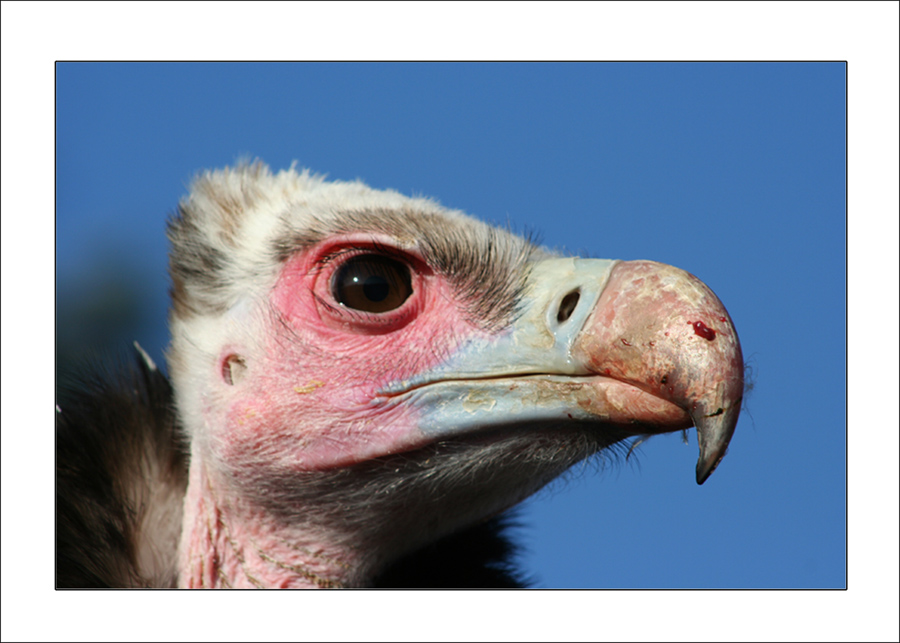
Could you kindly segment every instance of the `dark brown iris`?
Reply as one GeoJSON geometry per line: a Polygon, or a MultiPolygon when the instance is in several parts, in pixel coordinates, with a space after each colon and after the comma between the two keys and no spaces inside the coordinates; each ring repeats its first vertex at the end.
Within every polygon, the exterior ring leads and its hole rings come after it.
{"type": "Polygon", "coordinates": [[[357,255],[345,262],[335,273],[332,279],[332,288],[335,301],[348,308],[371,313],[384,313],[399,308],[412,293],[410,269],[406,264],[390,257],[374,254],[357,255]]]}

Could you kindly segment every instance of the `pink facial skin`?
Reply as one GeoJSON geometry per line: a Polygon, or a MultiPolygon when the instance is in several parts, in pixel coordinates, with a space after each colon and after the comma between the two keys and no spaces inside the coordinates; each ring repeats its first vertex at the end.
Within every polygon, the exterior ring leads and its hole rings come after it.
{"type": "MultiPolygon", "coordinates": [[[[261,351],[232,344],[222,348],[219,358],[220,385],[228,404],[210,404],[209,427],[222,427],[210,443],[234,476],[258,476],[261,469],[282,473],[332,469],[422,447],[435,438],[420,429],[423,415],[445,408],[445,400],[435,397],[431,408],[409,404],[405,397],[380,395],[389,385],[433,370],[470,339],[491,339],[489,334],[467,321],[452,286],[411,250],[397,250],[394,240],[351,235],[329,239],[288,259],[270,295],[267,340],[261,351]],[[393,255],[411,267],[412,294],[396,310],[375,314],[350,309],[336,302],[331,290],[333,274],[351,257],[372,252],[393,255]],[[224,417],[214,417],[214,408],[225,408],[224,417]]],[[[735,332],[724,308],[708,287],[686,272],[654,262],[635,261],[617,264],[573,348],[572,355],[593,377],[562,382],[517,377],[517,370],[484,373],[477,386],[489,407],[511,405],[512,412],[541,407],[562,409],[573,404],[599,421],[621,424],[637,423],[654,432],[678,430],[723,413],[738,414],[742,389],[742,362],[735,332]],[[496,390],[506,380],[507,391],[496,390]]],[[[476,419],[475,382],[458,381],[452,391],[464,408],[459,424],[476,419]]],[[[715,438],[703,452],[720,459],[731,433],[715,438]]],[[[489,350],[516,350],[501,343],[489,350]]],[[[519,375],[540,372],[526,367],[519,375]]]]}
{"type": "Polygon", "coordinates": [[[221,459],[237,470],[265,465],[280,468],[283,472],[337,468],[380,456],[412,449],[429,442],[416,427],[415,410],[382,399],[376,403],[376,391],[389,382],[409,377],[436,365],[467,337],[484,333],[464,320],[451,287],[411,251],[397,257],[412,266],[412,294],[398,309],[376,315],[338,305],[331,292],[331,276],[349,257],[390,248],[392,244],[372,235],[331,238],[288,259],[270,296],[271,314],[263,356],[245,357],[240,346],[225,347],[220,356],[223,384],[227,389],[231,364],[238,354],[247,368],[231,387],[224,430],[214,443],[221,459]]]}

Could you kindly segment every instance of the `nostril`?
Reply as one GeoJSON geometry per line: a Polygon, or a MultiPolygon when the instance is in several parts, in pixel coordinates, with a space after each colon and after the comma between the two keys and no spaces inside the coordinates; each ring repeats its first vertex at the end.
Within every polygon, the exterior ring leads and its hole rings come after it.
{"type": "Polygon", "coordinates": [[[566,295],[561,301],[557,316],[557,321],[561,324],[570,318],[576,307],[580,298],[580,294],[578,290],[574,290],[566,295]]]}

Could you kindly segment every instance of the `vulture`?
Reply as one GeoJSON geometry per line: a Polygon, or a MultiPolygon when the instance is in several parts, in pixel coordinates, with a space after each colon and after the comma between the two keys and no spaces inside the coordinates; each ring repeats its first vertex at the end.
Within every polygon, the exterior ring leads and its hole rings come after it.
{"type": "Polygon", "coordinates": [[[56,413],[56,582],[58,587],[310,588],[386,587],[519,587],[528,581],[511,562],[516,549],[508,532],[511,508],[578,462],[627,441],[696,427],[700,446],[695,479],[702,484],[722,460],[736,425],[743,395],[743,363],[738,336],[724,305],[702,281],[681,269],[650,261],[601,260],[562,256],[506,229],[494,227],[430,200],[370,188],[362,182],[331,181],[292,166],[276,173],[259,161],[199,174],[169,222],[171,297],[167,377],[141,349],[116,363],[84,372],[77,386],[59,386],[56,413]]]}

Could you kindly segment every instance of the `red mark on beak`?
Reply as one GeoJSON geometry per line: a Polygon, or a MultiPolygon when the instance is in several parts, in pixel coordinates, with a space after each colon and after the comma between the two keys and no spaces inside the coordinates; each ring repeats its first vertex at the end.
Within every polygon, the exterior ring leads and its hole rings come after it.
{"type": "Polygon", "coordinates": [[[695,334],[709,341],[713,341],[717,332],[709,328],[701,321],[696,321],[694,322],[687,322],[693,325],[694,330],[695,334]]]}

